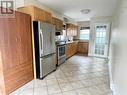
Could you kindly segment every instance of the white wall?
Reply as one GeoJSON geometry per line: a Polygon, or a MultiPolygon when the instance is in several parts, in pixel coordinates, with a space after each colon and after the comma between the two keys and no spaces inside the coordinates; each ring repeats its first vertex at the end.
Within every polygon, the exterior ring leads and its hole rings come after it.
{"type": "Polygon", "coordinates": [[[114,88],[115,92],[114,95],[127,95],[127,0],[121,0],[122,2],[119,7],[116,14],[114,15],[112,29],[112,33],[110,49],[110,64],[112,75],[112,81],[113,79],[112,83],[114,84],[114,88]]]}
{"type": "Polygon", "coordinates": [[[81,27],[90,27],[90,21],[79,21],[81,22],[77,22],[80,28],[81,27]]]}
{"type": "Polygon", "coordinates": [[[74,20],[56,11],[44,5],[40,2],[37,0],[16,0],[16,8],[17,8],[29,5],[33,5],[45,10],[51,13],[52,13],[53,16],[58,18],[62,20],[63,20],[63,16],[64,17],[68,18],[69,22],[67,23],[72,23],[77,25],[77,22],[74,20]]]}
{"type": "Polygon", "coordinates": [[[15,0],[15,6],[16,8],[24,6],[24,0],[15,0]]]}
{"type": "Polygon", "coordinates": [[[103,23],[101,24],[106,23],[111,23],[111,20],[112,18],[108,16],[104,17],[97,17],[91,18],[90,23],[90,34],[89,47],[89,51],[88,55],[90,56],[94,56],[94,41],[95,33],[94,26],[95,28],[94,24],[99,23],[103,23]]]}

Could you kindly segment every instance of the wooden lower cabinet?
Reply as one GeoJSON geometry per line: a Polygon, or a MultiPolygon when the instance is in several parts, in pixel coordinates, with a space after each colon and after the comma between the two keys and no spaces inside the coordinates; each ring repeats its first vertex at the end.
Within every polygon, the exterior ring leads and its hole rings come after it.
{"type": "Polygon", "coordinates": [[[15,17],[13,18],[0,18],[0,95],[7,95],[33,79],[33,66],[32,49],[32,39],[31,32],[32,34],[31,27],[31,19],[30,15],[24,14],[25,13],[15,12],[15,17]]]}
{"type": "Polygon", "coordinates": [[[88,53],[89,43],[87,42],[78,42],[78,53],[80,53],[88,55],[88,53]]]}
{"type": "Polygon", "coordinates": [[[68,43],[66,46],[66,58],[68,58],[72,56],[77,53],[78,42],[71,42],[73,43],[68,43]]]}

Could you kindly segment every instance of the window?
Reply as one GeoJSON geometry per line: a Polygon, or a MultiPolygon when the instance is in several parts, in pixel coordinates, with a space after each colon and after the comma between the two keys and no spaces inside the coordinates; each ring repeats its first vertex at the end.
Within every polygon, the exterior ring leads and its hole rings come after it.
{"type": "Polygon", "coordinates": [[[90,31],[90,27],[81,27],[80,32],[80,39],[83,40],[89,40],[90,31]]]}

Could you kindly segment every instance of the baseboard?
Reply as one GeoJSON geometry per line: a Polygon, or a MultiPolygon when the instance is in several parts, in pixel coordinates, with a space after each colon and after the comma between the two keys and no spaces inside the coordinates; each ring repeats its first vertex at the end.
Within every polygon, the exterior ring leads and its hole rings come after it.
{"type": "Polygon", "coordinates": [[[115,85],[114,84],[110,84],[110,87],[113,93],[113,95],[117,95],[115,88],[115,85]]]}
{"type": "Polygon", "coordinates": [[[93,57],[93,54],[88,54],[89,57],[93,57]]]}
{"type": "Polygon", "coordinates": [[[115,89],[115,85],[113,81],[112,75],[112,71],[111,62],[109,58],[108,58],[107,62],[108,62],[109,73],[110,83],[110,89],[112,90],[113,94],[113,95],[117,95],[115,89]]]}

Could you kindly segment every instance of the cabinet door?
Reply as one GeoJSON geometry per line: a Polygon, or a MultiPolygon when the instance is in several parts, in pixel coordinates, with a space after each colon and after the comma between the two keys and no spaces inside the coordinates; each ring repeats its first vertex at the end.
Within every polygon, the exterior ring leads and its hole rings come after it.
{"type": "Polygon", "coordinates": [[[44,14],[45,12],[44,16],[45,14],[45,22],[51,23],[52,19],[51,13],[45,11],[44,14]]]}
{"type": "Polygon", "coordinates": [[[20,49],[19,47],[20,53],[20,64],[25,63],[26,65],[26,62],[30,62],[31,64],[32,60],[32,41],[31,26],[31,19],[29,15],[24,14],[20,14],[18,21],[18,27],[19,25],[18,29],[19,33],[19,37],[20,49]]]}
{"type": "Polygon", "coordinates": [[[52,16],[52,24],[55,25],[56,25],[55,20],[54,16],[53,18],[52,16]]]}
{"type": "Polygon", "coordinates": [[[41,10],[40,8],[34,7],[34,12],[33,10],[34,14],[34,20],[38,20],[45,21],[45,11],[41,10]]]}
{"type": "Polygon", "coordinates": [[[19,51],[20,51],[20,56],[19,57],[20,57],[20,64],[25,63],[27,61],[27,35],[26,34],[27,33],[27,22],[29,20],[25,21],[26,19],[24,19],[25,18],[25,15],[22,14],[18,14],[19,17],[18,17],[18,20],[17,20],[17,29],[19,33],[19,35],[18,35],[18,40],[19,40],[19,51]],[[23,18],[23,19],[22,19],[23,18]],[[25,23],[26,22],[26,23],[25,23]]]}
{"type": "Polygon", "coordinates": [[[32,32],[28,29],[30,29],[29,24],[30,26],[30,16],[17,12],[15,12],[15,18],[3,18],[5,19],[0,18],[0,32],[3,32],[0,38],[1,41],[2,39],[3,44],[1,45],[2,47],[2,51],[0,53],[2,53],[2,57],[4,72],[4,76],[6,91],[7,95],[11,92],[18,88],[24,84],[32,79],[33,79],[32,64],[32,60],[31,62],[29,61],[26,62],[31,55],[32,57],[32,51],[30,51],[30,47],[28,50],[28,46],[30,45],[31,47],[31,41],[30,43],[28,38],[31,36],[23,33],[27,33],[32,32]],[[29,50],[30,52],[30,55],[27,55],[28,53],[29,50]]]}
{"type": "MultiPolygon", "coordinates": [[[[17,15],[17,25],[18,37],[19,41],[18,39],[19,46],[18,50],[19,52],[19,56],[17,57],[21,58],[19,60],[19,66],[15,68],[18,68],[19,70],[19,75],[17,75],[16,79],[17,78],[18,79],[14,80],[19,82],[15,84],[19,86],[21,85],[32,79],[33,79],[33,66],[32,62],[33,64],[32,55],[32,37],[31,32],[32,34],[31,27],[31,19],[30,15],[19,13],[17,13],[18,17],[17,15]]],[[[17,71],[16,73],[18,73],[17,71]]]]}
{"type": "Polygon", "coordinates": [[[57,18],[56,20],[56,30],[60,31],[59,30],[59,22],[57,18]]]}
{"type": "Polygon", "coordinates": [[[59,23],[59,28],[61,32],[63,29],[63,21],[60,20],[59,23]]]}
{"type": "Polygon", "coordinates": [[[77,53],[77,49],[78,43],[76,42],[74,42],[74,54],[77,53]]]}
{"type": "Polygon", "coordinates": [[[54,24],[57,31],[62,31],[63,27],[63,21],[62,21],[58,19],[53,17],[52,20],[53,26],[54,24]]]}
{"type": "Polygon", "coordinates": [[[56,20],[53,16],[52,18],[52,23],[55,27],[55,31],[57,27],[56,20]]]}
{"type": "Polygon", "coordinates": [[[89,43],[87,42],[79,42],[78,45],[78,51],[79,53],[88,54],[88,47],[89,43]]]}
{"type": "Polygon", "coordinates": [[[70,54],[70,48],[69,50],[70,47],[68,43],[66,46],[66,57],[69,58],[70,54]]]}
{"type": "Polygon", "coordinates": [[[33,60],[33,55],[32,42],[32,31],[31,20],[30,15],[27,19],[27,24],[26,22],[27,26],[27,30],[28,29],[26,34],[27,36],[27,55],[29,62],[31,62],[32,64],[33,60]],[[29,19],[28,20],[28,18],[29,18],[29,19]]]}
{"type": "Polygon", "coordinates": [[[3,56],[4,68],[6,71],[9,70],[19,64],[19,59],[18,44],[19,46],[18,40],[17,27],[13,27],[18,25],[15,23],[17,20],[16,18],[7,18],[9,19],[5,18],[5,19],[0,18],[0,33],[3,35],[0,35],[0,40],[3,41],[2,45],[1,45],[3,50],[1,52],[3,56]]]}

